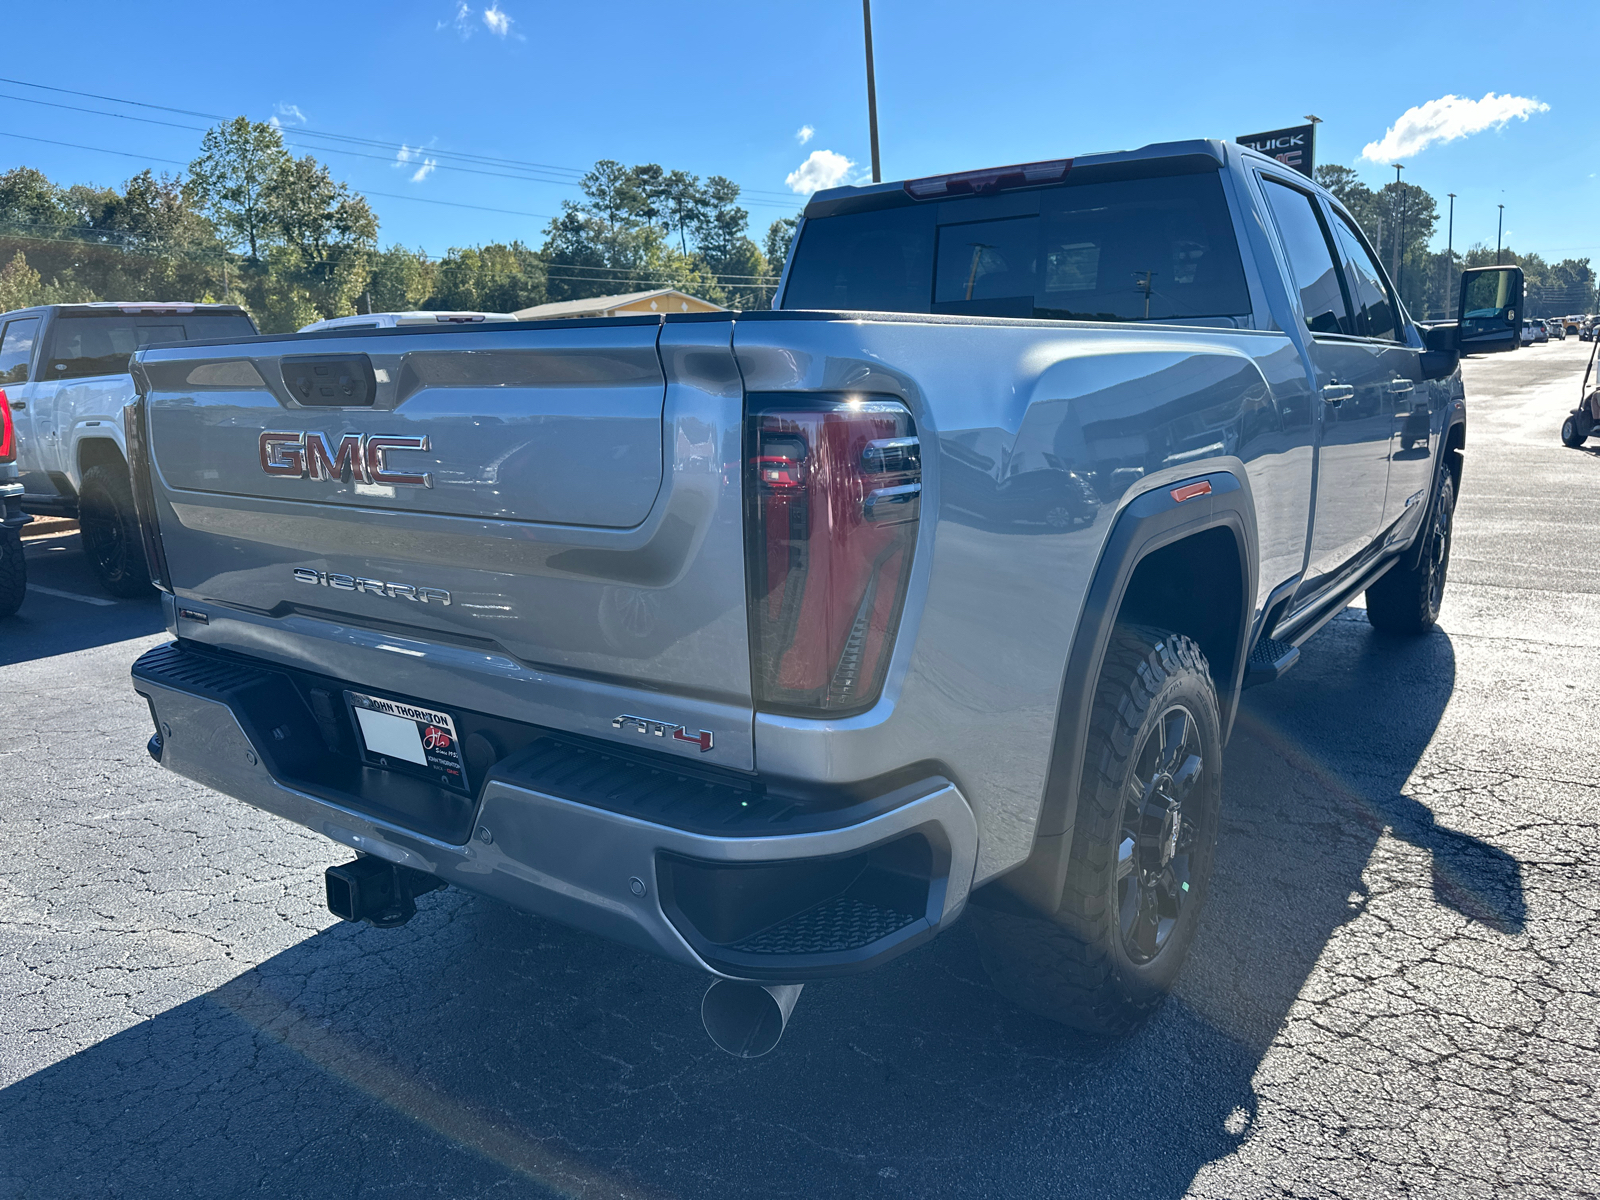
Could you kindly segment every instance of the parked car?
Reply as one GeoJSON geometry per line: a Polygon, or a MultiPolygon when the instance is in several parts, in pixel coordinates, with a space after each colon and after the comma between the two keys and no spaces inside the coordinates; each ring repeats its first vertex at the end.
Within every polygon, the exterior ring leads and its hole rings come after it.
{"type": "Polygon", "coordinates": [[[1585,319],[1581,313],[1576,315],[1569,315],[1562,319],[1562,325],[1565,334],[1580,333],[1585,319]]]}
{"type": "Polygon", "coordinates": [[[817,193],[806,205],[772,311],[575,320],[558,327],[363,330],[307,341],[291,335],[142,350],[130,423],[137,494],[173,642],[141,656],[132,674],[156,721],[149,752],[165,767],[312,829],[360,855],[325,876],[332,911],[387,928],[411,917],[418,893],[451,883],[692,966],[715,979],[700,1012],[718,1045],[748,1056],[772,1047],[805,981],[866,970],[928,940],[970,908],[983,962],[999,989],[1033,1012],[1099,1033],[1127,1030],[1160,1004],[1194,936],[1220,826],[1222,751],[1242,690],[1291,670],[1305,642],[1364,590],[1371,623],[1399,635],[1432,628],[1445,590],[1466,417],[1458,354],[1515,349],[1523,272],[1509,265],[1466,272],[1457,322],[1414,325],[1355,221],[1335,197],[1288,166],[1230,143],[1194,142],[817,193]],[[350,381],[331,404],[300,387],[313,368],[350,381]]]}
{"type": "Polygon", "coordinates": [[[1555,340],[1565,340],[1566,330],[1564,320],[1557,318],[1547,320],[1545,324],[1549,338],[1555,340]]]}
{"type": "Polygon", "coordinates": [[[132,596],[148,591],[149,581],[128,481],[122,410],[135,393],[127,362],[141,346],[162,342],[251,336],[257,331],[246,312],[234,305],[95,303],[39,306],[0,314],[0,379],[13,422],[24,513],[78,518],[85,552],[102,586],[113,595],[132,596]]]}
{"type": "Polygon", "coordinates": [[[514,314],[460,311],[405,311],[354,315],[320,320],[301,327],[298,332],[305,333],[341,329],[345,330],[423,326],[440,326],[481,324],[489,322],[514,321],[518,319],[514,314]]]}
{"type": "Polygon", "coordinates": [[[1592,324],[1584,323],[1579,327],[1578,334],[1581,341],[1590,341],[1593,337],[1594,328],[1592,324]]]}
{"type": "MultiPolygon", "coordinates": [[[[20,530],[31,518],[21,510],[22,486],[18,479],[14,417],[4,390],[0,390],[0,619],[14,614],[26,597],[27,570],[20,530]]],[[[4,361],[0,358],[0,371],[4,371],[4,361]]]]}
{"type": "Polygon", "coordinates": [[[1525,346],[1533,344],[1538,340],[1537,333],[1537,322],[1531,319],[1525,319],[1522,324],[1520,338],[1520,345],[1525,346]]]}

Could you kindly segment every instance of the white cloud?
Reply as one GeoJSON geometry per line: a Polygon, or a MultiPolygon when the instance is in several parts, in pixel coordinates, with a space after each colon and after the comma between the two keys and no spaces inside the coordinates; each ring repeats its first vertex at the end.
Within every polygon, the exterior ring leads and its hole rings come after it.
{"type": "Polygon", "coordinates": [[[281,102],[276,105],[274,114],[269,117],[269,124],[274,128],[281,128],[305,124],[306,118],[303,112],[297,105],[281,102]]]}
{"type": "Polygon", "coordinates": [[[424,158],[421,164],[411,176],[411,182],[419,182],[425,179],[435,170],[437,165],[436,160],[429,158],[424,158]]]}
{"type": "Polygon", "coordinates": [[[397,167],[408,163],[420,153],[420,148],[412,148],[403,143],[396,156],[396,162],[391,165],[397,167]]]}
{"type": "Polygon", "coordinates": [[[1533,113],[1549,111],[1549,106],[1534,99],[1507,94],[1498,96],[1491,91],[1479,101],[1448,95],[1408,109],[1386,133],[1383,139],[1364,146],[1361,157],[1376,163],[1388,163],[1418,154],[1429,145],[1456,140],[1491,128],[1499,129],[1513,119],[1527,120],[1533,113]]]}
{"type": "Polygon", "coordinates": [[[829,150],[818,150],[812,152],[798,168],[787,176],[785,182],[796,193],[808,195],[816,191],[839,186],[846,178],[854,163],[844,156],[829,150]]]}
{"type": "Polygon", "coordinates": [[[452,19],[439,21],[436,26],[436,30],[442,30],[452,27],[462,40],[469,39],[476,30],[476,25],[473,21],[471,7],[463,0],[459,0],[452,19]]]}
{"type": "Polygon", "coordinates": [[[800,145],[805,145],[814,137],[815,133],[814,127],[808,124],[804,124],[796,133],[796,138],[800,145]]]}
{"type": "Polygon", "coordinates": [[[513,19],[499,8],[497,2],[484,10],[482,17],[484,25],[497,37],[504,38],[508,35],[513,19]]]}

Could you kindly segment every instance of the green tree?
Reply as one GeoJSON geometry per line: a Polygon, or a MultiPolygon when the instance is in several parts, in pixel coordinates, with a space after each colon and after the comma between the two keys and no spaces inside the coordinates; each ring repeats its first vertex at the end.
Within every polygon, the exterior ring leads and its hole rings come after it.
{"type": "Polygon", "coordinates": [[[240,116],[207,131],[202,141],[200,155],[190,163],[186,192],[191,204],[210,217],[232,246],[245,248],[252,263],[260,260],[262,248],[270,240],[276,223],[269,201],[277,174],[290,160],[278,128],[240,116]]]}
{"type": "Polygon", "coordinates": [[[427,307],[442,310],[513,312],[546,302],[546,264],[540,254],[520,242],[464,249],[451,249],[438,266],[434,293],[427,302],[427,307]]]}
{"type": "Polygon", "coordinates": [[[30,306],[40,302],[42,285],[39,273],[28,265],[25,255],[19,249],[0,272],[0,311],[9,311],[30,306]]]}
{"type": "Polygon", "coordinates": [[[0,221],[13,225],[56,227],[72,225],[74,216],[67,202],[66,194],[38,170],[28,167],[16,167],[0,176],[0,221]]]}
{"type": "Polygon", "coordinates": [[[373,257],[366,292],[373,312],[393,312],[419,309],[433,290],[434,268],[423,256],[399,245],[395,245],[373,257]]]}
{"type": "Polygon", "coordinates": [[[775,275],[781,271],[787,260],[790,249],[799,221],[798,213],[795,217],[780,218],[771,223],[766,234],[764,251],[770,271],[775,275]]]}

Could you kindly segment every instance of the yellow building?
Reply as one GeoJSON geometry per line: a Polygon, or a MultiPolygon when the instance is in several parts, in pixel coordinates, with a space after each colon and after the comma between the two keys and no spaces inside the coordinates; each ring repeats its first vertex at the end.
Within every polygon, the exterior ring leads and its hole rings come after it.
{"type": "Polygon", "coordinates": [[[727,311],[720,306],[672,288],[661,288],[648,291],[542,304],[515,312],[517,320],[542,320],[547,319],[636,315],[655,315],[663,313],[727,311]]]}

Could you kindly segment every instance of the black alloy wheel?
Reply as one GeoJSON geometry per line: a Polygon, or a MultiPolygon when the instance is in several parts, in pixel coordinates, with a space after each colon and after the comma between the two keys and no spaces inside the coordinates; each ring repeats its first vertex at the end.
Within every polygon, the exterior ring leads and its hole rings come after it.
{"type": "Polygon", "coordinates": [[[1455,504],[1454,478],[1449,470],[1443,470],[1426,525],[1420,536],[1425,538],[1415,565],[1407,566],[1402,559],[1366,590],[1368,619],[1374,627],[1388,633],[1415,635],[1430,632],[1439,618],[1446,584],[1453,537],[1453,516],[1455,504]]]}
{"type": "Polygon", "coordinates": [[[113,595],[128,598],[140,596],[150,591],[150,583],[129,480],[126,471],[103,465],[93,467],[84,473],[79,496],[79,525],[84,550],[102,586],[113,595]]]}
{"type": "Polygon", "coordinates": [[[1191,892],[1191,870],[1198,826],[1193,807],[1185,820],[1184,802],[1194,795],[1205,769],[1198,723],[1181,703],[1162,713],[1140,749],[1124,802],[1116,871],[1118,919],[1124,950],[1131,962],[1142,965],[1151,962],[1167,946],[1191,892]]]}

